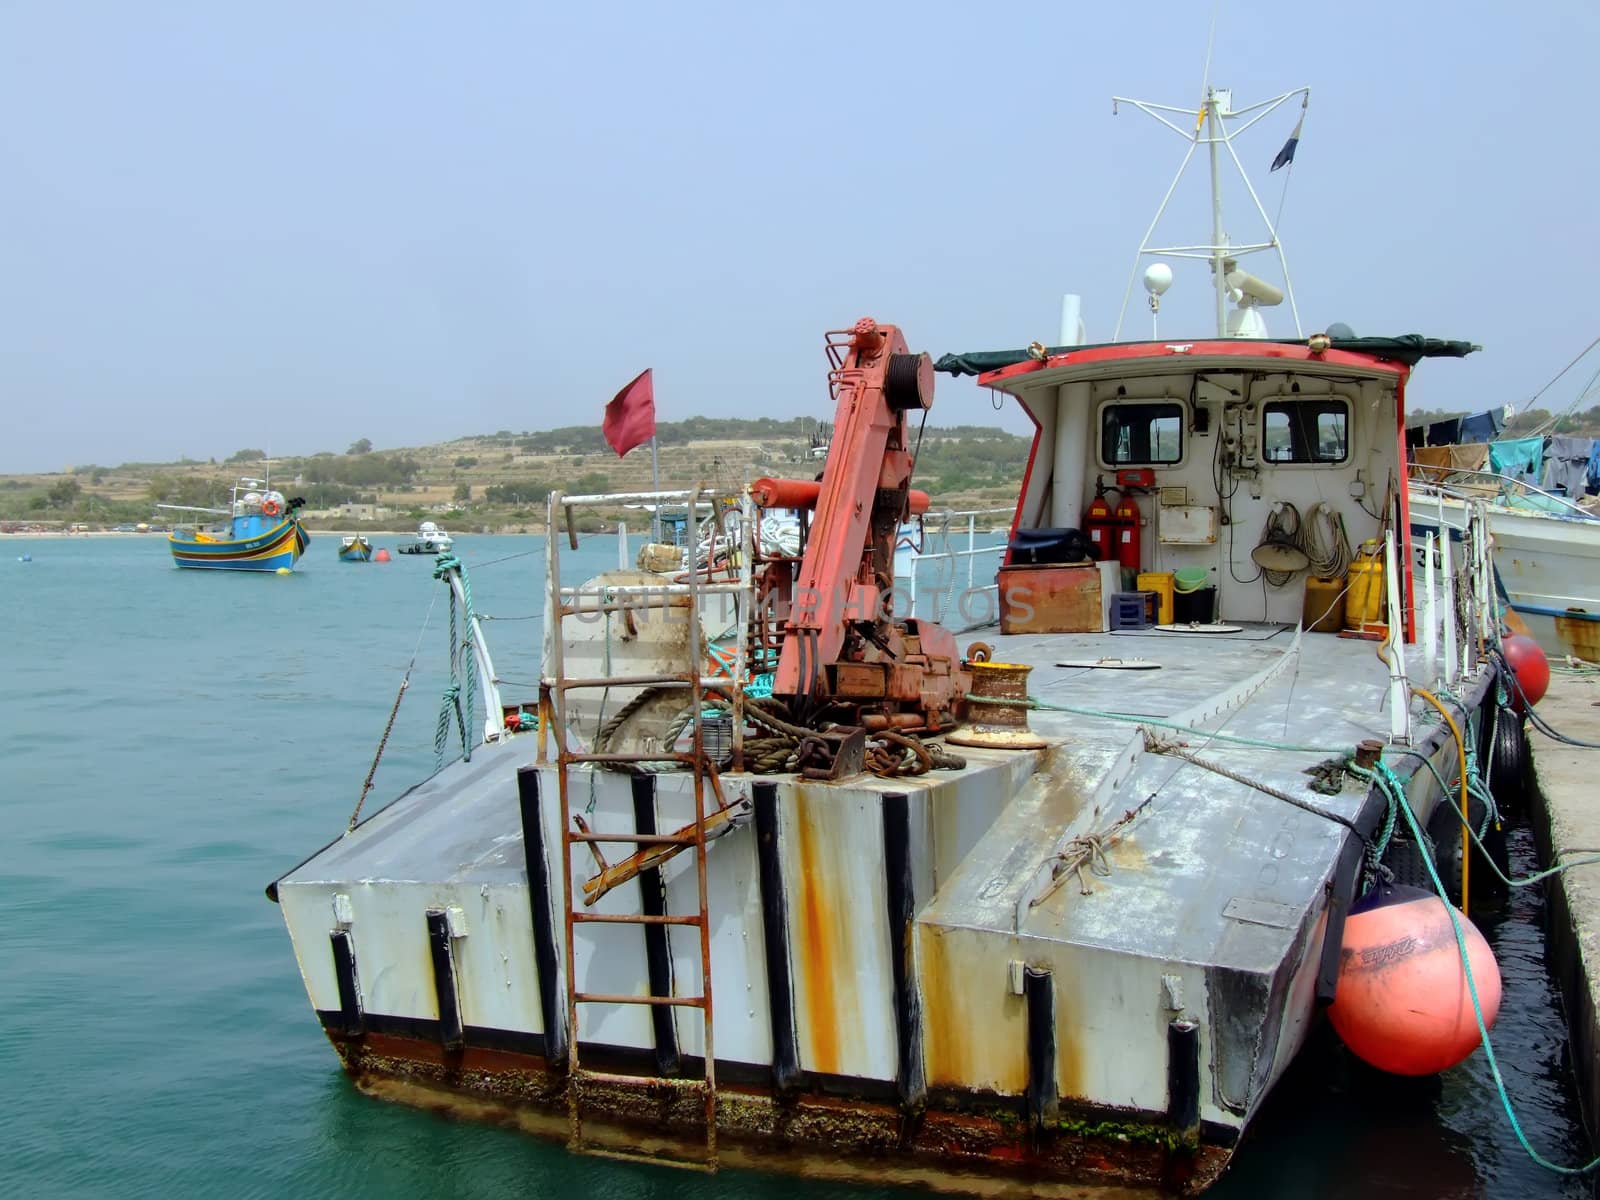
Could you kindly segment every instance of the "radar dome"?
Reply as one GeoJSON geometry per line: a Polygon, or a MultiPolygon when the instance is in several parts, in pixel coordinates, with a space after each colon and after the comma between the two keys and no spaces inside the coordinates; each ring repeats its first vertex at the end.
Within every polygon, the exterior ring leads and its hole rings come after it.
{"type": "Polygon", "coordinates": [[[1169,289],[1173,280],[1173,274],[1170,266],[1161,262],[1157,262],[1150,265],[1143,274],[1143,281],[1146,291],[1155,296],[1159,296],[1169,289]]]}

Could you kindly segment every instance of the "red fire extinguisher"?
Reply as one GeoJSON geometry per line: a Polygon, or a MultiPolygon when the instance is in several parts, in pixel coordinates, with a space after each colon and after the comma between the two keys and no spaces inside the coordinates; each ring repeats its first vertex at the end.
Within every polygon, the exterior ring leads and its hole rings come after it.
{"type": "Polygon", "coordinates": [[[1120,497],[1113,516],[1116,540],[1116,557],[1122,567],[1137,572],[1140,564],[1140,514],[1138,506],[1130,494],[1124,492],[1120,497]]]}
{"type": "Polygon", "coordinates": [[[1105,499],[1105,488],[1097,486],[1096,494],[1087,511],[1084,522],[1084,531],[1090,542],[1095,560],[1110,560],[1116,557],[1113,539],[1114,520],[1111,508],[1105,499]]]}

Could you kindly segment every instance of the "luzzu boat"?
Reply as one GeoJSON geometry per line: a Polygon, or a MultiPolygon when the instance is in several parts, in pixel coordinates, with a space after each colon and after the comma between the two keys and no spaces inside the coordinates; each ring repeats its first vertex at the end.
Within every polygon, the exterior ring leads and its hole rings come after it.
{"type": "Polygon", "coordinates": [[[372,555],[372,547],[370,542],[364,535],[356,534],[343,537],[338,556],[341,562],[369,562],[372,555]]]}
{"type": "Polygon", "coordinates": [[[169,545],[176,567],[260,571],[290,571],[310,540],[297,515],[304,502],[301,498],[287,499],[279,492],[268,489],[265,479],[242,478],[233,486],[230,506],[224,510],[189,506],[159,505],[163,510],[206,514],[225,518],[205,529],[198,525],[176,528],[169,536],[169,545]]]}

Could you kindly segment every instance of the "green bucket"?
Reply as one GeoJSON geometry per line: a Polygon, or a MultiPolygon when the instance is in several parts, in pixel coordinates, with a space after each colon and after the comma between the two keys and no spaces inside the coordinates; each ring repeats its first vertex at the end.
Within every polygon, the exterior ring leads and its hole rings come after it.
{"type": "Polygon", "coordinates": [[[1193,593],[1206,585],[1209,575],[1208,571],[1204,568],[1185,568],[1174,571],[1174,588],[1177,593],[1193,593]]]}

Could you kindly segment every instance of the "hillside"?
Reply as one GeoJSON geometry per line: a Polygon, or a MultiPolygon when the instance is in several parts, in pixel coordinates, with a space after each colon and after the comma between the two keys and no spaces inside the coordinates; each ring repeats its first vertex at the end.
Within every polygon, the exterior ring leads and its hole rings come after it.
{"type": "MultiPolygon", "coordinates": [[[[544,431],[501,431],[429,446],[375,449],[364,439],[341,453],[326,452],[272,460],[270,477],[282,491],[306,498],[306,522],[311,528],[376,529],[406,528],[429,516],[451,530],[530,531],[543,529],[545,496],[556,485],[571,493],[650,489],[650,451],[642,446],[620,459],[604,444],[597,426],[572,426],[544,431]]],[[[76,466],[53,474],[0,476],[0,523],[55,526],[82,522],[94,528],[164,520],[155,504],[218,505],[238,476],[263,474],[262,451],[247,447],[223,460],[76,466]]],[[[697,482],[733,488],[760,475],[813,478],[822,464],[811,456],[817,422],[809,420],[691,418],[658,426],[661,487],[689,487],[697,482]]],[[[1028,439],[996,429],[977,426],[929,427],[922,432],[915,485],[932,493],[938,508],[988,508],[1013,504],[1028,452],[1028,439]]]]}

